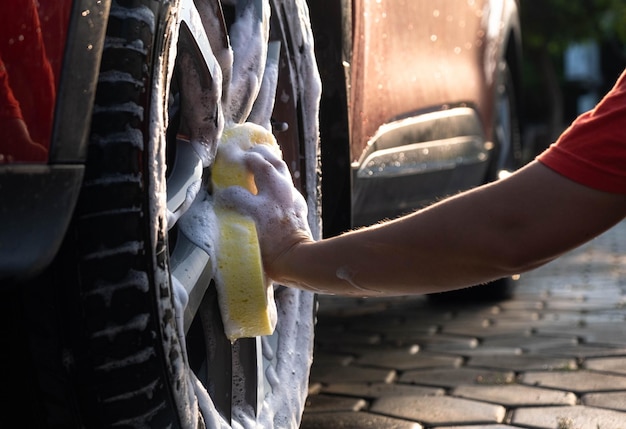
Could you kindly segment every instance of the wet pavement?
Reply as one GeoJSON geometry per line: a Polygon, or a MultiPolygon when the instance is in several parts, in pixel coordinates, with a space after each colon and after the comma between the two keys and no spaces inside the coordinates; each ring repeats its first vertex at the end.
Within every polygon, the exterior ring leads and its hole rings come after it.
{"type": "Polygon", "coordinates": [[[512,299],[494,303],[435,304],[426,297],[367,299],[320,297],[315,351],[308,398],[301,429],[346,429],[491,428],[626,429],[626,225],[624,221],[593,241],[547,265],[519,277],[512,299]]]}

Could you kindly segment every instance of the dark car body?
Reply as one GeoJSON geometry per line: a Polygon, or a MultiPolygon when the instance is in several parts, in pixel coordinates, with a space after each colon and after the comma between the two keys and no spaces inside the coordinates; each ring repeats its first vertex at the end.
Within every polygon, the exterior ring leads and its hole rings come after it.
{"type": "Polygon", "coordinates": [[[50,263],[59,247],[72,214],[81,184],[92,105],[106,25],[107,2],[84,0],[65,0],[39,3],[10,0],[4,1],[0,29],[1,92],[0,131],[0,237],[0,278],[22,278],[39,272],[50,263]]]}
{"type": "Polygon", "coordinates": [[[215,283],[212,238],[200,237],[212,220],[211,169],[223,128],[249,122],[274,133],[298,189],[308,198],[312,233],[319,235],[317,167],[318,137],[316,120],[320,90],[312,49],[300,49],[311,42],[309,22],[297,19],[307,9],[304,0],[5,0],[0,17],[0,312],[4,326],[3,385],[13,393],[0,409],[9,417],[25,404],[24,424],[30,427],[269,427],[275,419],[297,428],[301,416],[312,355],[314,294],[268,285],[283,319],[271,335],[240,338],[232,343],[225,335],[215,283]]]}
{"type": "Polygon", "coordinates": [[[519,148],[498,140],[498,88],[504,84],[504,73],[510,74],[509,110],[518,111],[520,85],[521,39],[518,2],[514,0],[355,1],[323,1],[310,3],[316,50],[323,86],[320,117],[323,165],[323,187],[325,233],[329,235],[350,227],[368,224],[418,208],[443,196],[496,179],[496,170],[513,169],[503,159],[508,156],[519,156],[519,148]]]}

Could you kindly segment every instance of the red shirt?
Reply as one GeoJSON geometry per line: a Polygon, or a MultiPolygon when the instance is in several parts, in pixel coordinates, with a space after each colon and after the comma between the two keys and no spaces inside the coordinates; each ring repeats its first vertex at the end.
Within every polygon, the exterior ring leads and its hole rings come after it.
{"type": "Polygon", "coordinates": [[[556,142],[537,157],[538,161],[566,177],[574,181],[598,190],[615,193],[626,194],[626,71],[624,71],[613,88],[598,104],[594,109],[579,116],[559,138],[556,142]]]}

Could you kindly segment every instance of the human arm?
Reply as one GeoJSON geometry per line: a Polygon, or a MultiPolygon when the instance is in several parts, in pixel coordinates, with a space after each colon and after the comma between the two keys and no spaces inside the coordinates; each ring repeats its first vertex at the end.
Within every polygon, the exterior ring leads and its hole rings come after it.
{"type": "MultiPolygon", "coordinates": [[[[308,237],[301,228],[289,226],[288,216],[284,216],[275,242],[272,234],[260,233],[265,268],[271,278],[281,283],[324,293],[365,296],[420,294],[445,291],[478,284],[534,268],[585,242],[614,225],[626,215],[626,196],[594,190],[569,180],[535,161],[506,179],[462,193],[407,216],[350,232],[339,236],[315,242],[308,237]]],[[[270,162],[258,156],[251,156],[247,164],[260,178],[259,195],[288,193],[287,181],[267,180],[277,174],[276,159],[270,162]]],[[[250,213],[249,207],[234,200],[235,204],[250,213]]],[[[265,228],[262,220],[256,219],[260,229],[265,228]]]]}
{"type": "Polygon", "coordinates": [[[342,295],[415,294],[439,292],[477,284],[529,270],[547,262],[609,228],[626,215],[626,196],[599,192],[575,183],[553,172],[541,164],[533,161],[529,166],[505,180],[457,195],[411,215],[318,242],[302,242],[280,257],[271,269],[288,284],[298,283],[305,287],[314,287],[342,295]]]}

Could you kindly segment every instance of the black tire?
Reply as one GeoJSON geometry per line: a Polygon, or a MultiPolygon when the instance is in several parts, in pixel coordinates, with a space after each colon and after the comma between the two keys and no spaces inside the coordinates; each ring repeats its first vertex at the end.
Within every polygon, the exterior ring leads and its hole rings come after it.
{"type": "MultiPolygon", "coordinates": [[[[222,8],[218,1],[198,4],[208,7],[198,13],[193,1],[119,0],[112,3],[92,121],[84,181],[75,214],[59,257],[48,272],[19,293],[25,309],[17,312],[26,323],[23,334],[30,340],[22,355],[32,361],[33,379],[31,392],[43,409],[37,427],[181,427],[188,428],[265,427],[296,428],[300,424],[312,354],[314,311],[314,295],[278,286],[275,290],[279,319],[275,335],[229,342],[223,332],[209,258],[194,259],[189,253],[200,254],[207,248],[186,235],[184,226],[194,222],[191,207],[211,198],[205,186],[212,156],[202,159],[205,168],[189,180],[175,183],[190,200],[171,207],[170,180],[175,173],[174,161],[183,159],[181,132],[214,144],[221,134],[220,112],[226,107],[215,66],[227,77],[231,70],[205,50],[208,40],[218,56],[230,24],[238,19],[239,8],[222,8]],[[204,93],[202,109],[184,100],[190,89],[204,93]],[[173,278],[175,270],[188,271],[198,269],[200,276],[173,278]],[[211,13],[226,24],[217,29],[204,20],[211,13]],[[179,25],[178,18],[186,12],[190,18],[179,25]]],[[[304,2],[273,1],[270,37],[282,43],[277,86],[291,90],[292,98],[274,111],[274,119],[297,138],[277,138],[291,146],[282,148],[295,161],[289,164],[311,208],[310,219],[314,233],[319,236],[319,185],[317,177],[317,134],[315,122],[317,98],[305,78],[304,70],[316,70],[314,61],[302,47],[309,29],[301,27],[295,8],[305,8],[304,2]]],[[[251,110],[256,117],[271,118],[266,105],[251,110]]],[[[264,8],[270,4],[242,1],[237,7],[264,8]]],[[[253,117],[239,109],[239,123],[253,117]]],[[[224,96],[229,82],[224,80],[224,96]]]]}
{"type": "Polygon", "coordinates": [[[514,82],[510,67],[506,61],[501,61],[499,68],[499,81],[496,87],[494,138],[498,151],[495,173],[491,180],[499,180],[501,171],[512,172],[523,166],[523,158],[522,141],[518,108],[518,101],[514,82]]]}

